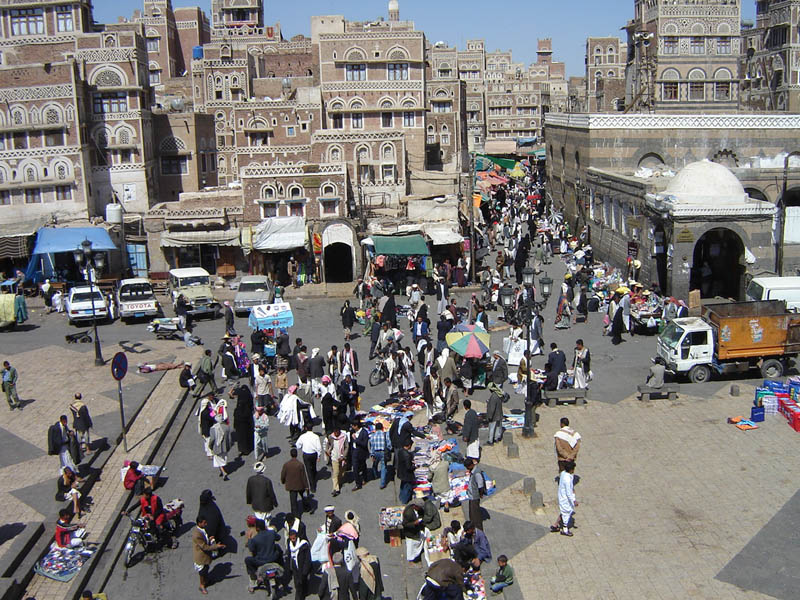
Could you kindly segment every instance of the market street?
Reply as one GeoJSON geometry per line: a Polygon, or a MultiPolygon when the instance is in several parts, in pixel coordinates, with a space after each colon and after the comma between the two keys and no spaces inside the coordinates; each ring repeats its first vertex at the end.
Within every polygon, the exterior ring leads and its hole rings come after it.
{"type": "MultiPolygon", "coordinates": [[[[791,444],[795,434],[780,417],[769,417],[759,430],[745,433],[724,422],[727,417],[748,413],[755,380],[737,380],[743,391],[739,398],[729,397],[730,380],[698,385],[683,384],[678,402],[659,400],[644,404],[635,399],[635,385],[644,380],[655,345],[654,337],[635,337],[616,347],[600,335],[601,319],[593,314],[589,325],[578,324],[568,330],[552,331],[553,299],[546,312],[545,342],[557,341],[570,357],[575,338],[581,337],[592,351],[594,376],[587,406],[542,407],[537,440],[527,441],[514,431],[521,459],[507,459],[502,445],[484,449],[482,467],[498,484],[498,492],[483,502],[491,517],[485,524],[493,555],[508,554],[520,584],[505,591],[506,597],[588,597],[609,598],[642,597],[759,598],[762,592],[789,599],[793,556],[780,538],[784,531],[767,523],[796,494],[797,461],[770,461],[775,449],[791,444]],[[559,417],[567,415],[584,439],[578,471],[583,478],[576,491],[581,504],[575,537],[569,539],[544,533],[556,517],[552,437],[559,417]],[[764,526],[772,541],[761,560],[773,576],[758,578],[763,569],[737,557],[751,540],[761,549],[764,526]],[[535,476],[546,505],[545,514],[534,514],[521,490],[523,476],[535,476]],[[757,591],[750,593],[714,578],[721,577],[757,591]],[[708,490],[715,490],[712,507],[708,490]]],[[[245,598],[247,585],[240,534],[248,510],[244,503],[244,482],[253,473],[251,456],[223,484],[205,456],[191,419],[167,463],[166,481],[159,492],[166,501],[176,496],[186,500],[185,522],[192,523],[201,489],[213,489],[236,543],[216,564],[211,593],[245,598]]],[[[377,525],[377,507],[397,504],[394,484],[380,492],[375,481],[353,495],[351,482],[333,502],[328,476],[324,474],[316,495],[319,508],[332,502],[340,515],[352,508],[362,519],[362,544],[382,559],[387,594],[393,598],[414,598],[423,580],[423,568],[405,563],[403,547],[390,549],[377,525]]],[[[113,590],[113,598],[165,597],[195,587],[189,536],[183,533],[179,550],[167,550],[127,570],[118,564],[107,589],[113,590]]],[[[338,316],[341,299],[293,300],[296,322],[289,335],[323,351],[342,342],[338,316]]],[[[60,362],[62,332],[71,330],[52,314],[36,329],[3,334],[4,350],[24,345],[32,358],[19,365],[21,397],[43,360],[60,362]]],[[[282,511],[288,507],[288,497],[279,484],[280,467],[288,457],[287,430],[272,419],[270,433],[272,450],[267,473],[274,482],[282,511]]],[[[152,347],[152,337],[143,325],[114,324],[100,327],[107,359],[122,339],[129,348],[140,342],[152,347]]],[[[46,429],[53,420],[49,412],[28,429],[26,441],[39,446],[38,460],[42,460],[46,429]]],[[[221,321],[199,323],[196,331],[214,351],[224,327],[221,321]]],[[[362,337],[353,343],[360,356],[362,385],[372,365],[367,359],[369,342],[362,337]]],[[[368,406],[386,398],[384,386],[366,389],[363,399],[368,406]]],[[[320,509],[303,518],[312,532],[324,519],[320,509]]],[[[180,342],[168,342],[158,351],[180,357],[183,350],[180,342]]],[[[40,409],[37,401],[12,418],[34,419],[40,409]]],[[[479,390],[473,397],[480,411],[487,394],[479,390]]],[[[521,407],[521,398],[513,394],[507,409],[521,407]]],[[[460,508],[441,518],[463,520],[460,508]]],[[[237,331],[248,332],[245,319],[237,319],[237,331]]],[[[493,347],[500,347],[502,332],[493,333],[493,347]]],[[[90,353],[92,346],[85,344],[68,348],[90,353]]],[[[65,409],[73,389],[63,390],[65,409]]],[[[17,430],[5,416],[3,426],[17,430]]],[[[145,351],[142,363],[153,355],[145,351]]],[[[132,365],[140,360],[129,354],[132,365]]]]}

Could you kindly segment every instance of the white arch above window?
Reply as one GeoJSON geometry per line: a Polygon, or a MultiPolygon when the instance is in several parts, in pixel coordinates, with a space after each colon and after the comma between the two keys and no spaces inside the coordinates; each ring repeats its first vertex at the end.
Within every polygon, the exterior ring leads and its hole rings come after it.
{"type": "Polygon", "coordinates": [[[691,28],[691,31],[692,35],[703,35],[705,32],[705,28],[703,24],[701,23],[694,23],[691,28]]]}
{"type": "Polygon", "coordinates": [[[688,77],[689,80],[702,80],[706,79],[706,75],[704,71],[700,68],[694,68],[689,72],[688,77]]]}
{"type": "Polygon", "coordinates": [[[731,31],[731,26],[727,23],[720,23],[717,28],[717,33],[721,35],[730,35],[731,31]]]}
{"type": "Polygon", "coordinates": [[[679,33],[678,26],[673,23],[669,23],[664,26],[663,33],[666,35],[676,35],[679,33]]]}
{"type": "Polygon", "coordinates": [[[714,74],[714,80],[729,80],[733,79],[731,71],[724,67],[717,70],[714,74]]]}
{"type": "Polygon", "coordinates": [[[121,87],[127,85],[127,77],[123,71],[115,67],[105,65],[96,69],[92,74],[90,78],[90,84],[99,87],[121,87]]]}
{"type": "Polygon", "coordinates": [[[260,198],[267,200],[272,200],[276,198],[277,191],[273,185],[269,184],[266,184],[261,187],[260,194],[260,198]]]}
{"type": "Polygon", "coordinates": [[[345,59],[348,61],[354,61],[365,60],[367,55],[363,49],[356,47],[348,49],[345,53],[345,59]]]}
{"type": "Polygon", "coordinates": [[[326,182],[320,187],[320,192],[323,197],[334,197],[338,195],[338,189],[336,185],[330,182],[326,182]]]}
{"type": "Polygon", "coordinates": [[[355,98],[350,101],[350,108],[353,109],[361,109],[364,107],[364,103],[361,99],[357,98],[355,98]]]}
{"type": "Polygon", "coordinates": [[[662,73],[661,78],[663,80],[667,80],[671,81],[680,79],[680,73],[675,69],[671,68],[666,70],[662,73]]]}

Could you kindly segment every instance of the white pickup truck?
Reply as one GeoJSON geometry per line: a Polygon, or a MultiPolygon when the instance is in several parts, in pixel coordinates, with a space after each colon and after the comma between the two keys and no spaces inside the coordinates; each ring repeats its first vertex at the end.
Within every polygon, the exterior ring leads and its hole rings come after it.
{"type": "Polygon", "coordinates": [[[160,307],[151,284],[147,279],[139,278],[125,279],[121,281],[117,290],[116,299],[120,318],[123,320],[146,317],[156,317],[160,315],[160,307]]]}

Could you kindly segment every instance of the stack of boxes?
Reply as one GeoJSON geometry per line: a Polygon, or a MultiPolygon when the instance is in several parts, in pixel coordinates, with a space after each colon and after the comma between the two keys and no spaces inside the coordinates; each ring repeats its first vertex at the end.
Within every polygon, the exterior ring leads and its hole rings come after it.
{"type": "Polygon", "coordinates": [[[764,420],[765,415],[779,413],[783,415],[794,430],[800,432],[800,407],[797,403],[800,399],[800,377],[793,377],[788,379],[786,383],[772,380],[764,380],[763,387],[757,388],[754,402],[754,406],[751,410],[751,421],[759,422],[764,420]]]}

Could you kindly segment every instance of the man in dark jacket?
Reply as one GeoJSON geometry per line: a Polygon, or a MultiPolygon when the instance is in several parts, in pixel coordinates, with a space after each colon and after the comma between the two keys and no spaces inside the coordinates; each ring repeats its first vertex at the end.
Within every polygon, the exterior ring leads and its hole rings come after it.
{"type": "Polygon", "coordinates": [[[410,439],[398,452],[396,469],[398,478],[401,482],[399,494],[399,501],[405,505],[410,501],[413,489],[416,479],[414,472],[413,455],[411,451],[412,445],[410,439]]]}
{"type": "Polygon", "coordinates": [[[283,465],[281,473],[281,482],[289,493],[290,497],[290,505],[292,514],[302,516],[302,502],[298,503],[298,493],[302,501],[303,494],[309,490],[308,481],[303,463],[298,460],[298,452],[296,448],[291,448],[290,453],[291,458],[283,465]]]}
{"type": "Polygon", "coordinates": [[[356,316],[355,311],[350,304],[349,300],[346,300],[340,311],[341,320],[344,332],[344,337],[346,341],[350,340],[351,331],[356,320],[356,316]]]}
{"type": "Polygon", "coordinates": [[[180,387],[185,389],[189,391],[193,391],[196,386],[196,382],[193,376],[190,363],[186,363],[184,367],[179,376],[179,383],[180,387]]]}
{"type": "Polygon", "coordinates": [[[272,512],[278,503],[271,480],[264,475],[266,465],[262,462],[257,462],[254,466],[255,474],[248,478],[246,486],[246,502],[252,509],[256,517],[266,522],[270,517],[272,512]]]}
{"type": "Polygon", "coordinates": [[[309,583],[309,579],[312,569],[312,563],[309,544],[307,540],[302,538],[297,531],[290,529],[288,533],[287,555],[288,559],[288,568],[292,574],[295,593],[295,598],[299,600],[304,600],[308,592],[309,583]]]}
{"type": "Polygon", "coordinates": [[[551,366],[553,372],[557,375],[567,372],[566,360],[566,356],[564,352],[558,348],[557,344],[554,342],[550,344],[551,352],[549,353],[547,361],[551,366]]]}
{"type": "Polygon", "coordinates": [[[210,489],[206,489],[201,492],[199,500],[198,518],[195,520],[199,521],[201,516],[208,521],[205,530],[209,537],[214,538],[218,543],[224,540],[227,536],[227,527],[223,517],[221,511],[214,501],[215,497],[210,489]]]}
{"type": "Polygon", "coordinates": [[[251,551],[252,556],[245,557],[244,562],[250,580],[248,590],[252,594],[257,586],[257,572],[259,567],[269,563],[279,563],[282,557],[282,553],[278,541],[279,537],[276,531],[272,529],[266,529],[264,521],[260,519],[256,521],[256,535],[247,542],[247,547],[251,551]]]}
{"type": "Polygon", "coordinates": [[[462,440],[466,445],[466,457],[477,460],[480,458],[479,437],[479,425],[477,413],[471,406],[471,401],[465,398],[463,405],[465,410],[464,421],[462,431],[462,440]]]}
{"type": "Polygon", "coordinates": [[[79,392],[74,394],[74,400],[70,407],[73,419],[73,428],[81,445],[81,448],[84,453],[91,453],[90,447],[90,441],[89,430],[93,427],[93,423],[87,407],[82,398],[82,394],[79,392]]]}
{"type": "Polygon", "coordinates": [[[502,400],[502,390],[494,382],[490,382],[488,388],[491,393],[486,406],[486,415],[489,425],[488,437],[487,444],[491,446],[496,442],[501,441],[503,433],[502,426],[503,417],[502,400]]]}
{"type": "MultiPolygon", "coordinates": [[[[356,402],[359,394],[357,382],[348,374],[345,377],[340,384],[338,391],[340,405],[345,409],[339,414],[344,414],[348,409],[351,415],[355,414],[356,402]]],[[[334,417],[338,417],[338,414],[334,414],[334,417]]]]}
{"type": "Polygon", "coordinates": [[[494,360],[491,375],[491,381],[501,387],[508,378],[508,367],[506,361],[499,350],[495,350],[493,354],[494,360]]]}
{"type": "Polygon", "coordinates": [[[284,366],[288,367],[289,356],[291,352],[289,336],[285,329],[282,329],[276,340],[276,355],[284,361],[284,366]]]}
{"type": "Polygon", "coordinates": [[[371,325],[370,336],[371,346],[370,344],[369,360],[373,360],[375,357],[375,350],[379,340],[382,326],[379,320],[375,319],[371,325]]]}
{"type": "Polygon", "coordinates": [[[343,563],[343,556],[341,552],[336,552],[332,558],[333,565],[323,570],[318,593],[320,600],[357,600],[358,596],[351,572],[347,568],[343,563]],[[333,572],[330,575],[336,578],[338,589],[334,590],[330,590],[329,578],[329,570],[333,572]]]}
{"type": "Polygon", "coordinates": [[[235,319],[233,311],[229,301],[224,301],[224,317],[226,332],[229,335],[234,336],[236,335],[235,326],[235,319]]]}
{"type": "Polygon", "coordinates": [[[352,431],[350,437],[350,453],[355,484],[353,491],[357,491],[361,489],[367,477],[367,459],[369,455],[369,435],[366,429],[362,425],[361,421],[357,420],[352,423],[352,431]]]}

